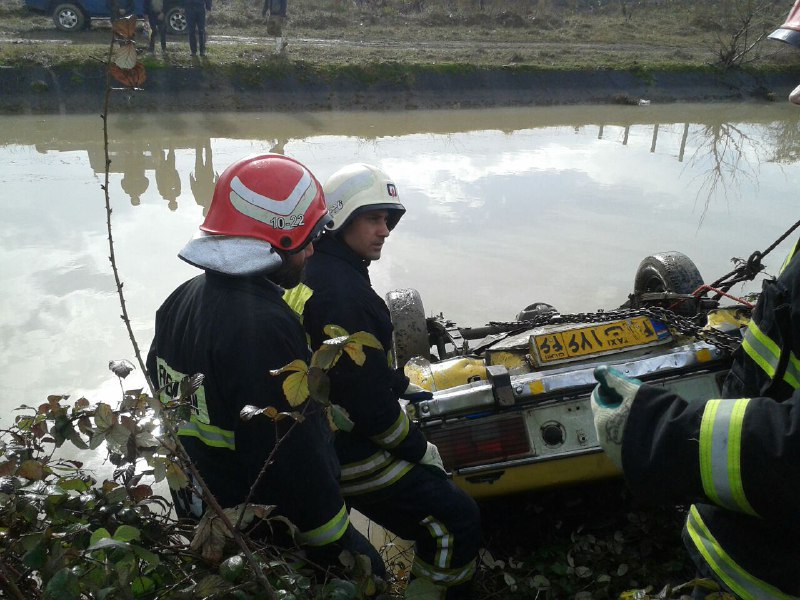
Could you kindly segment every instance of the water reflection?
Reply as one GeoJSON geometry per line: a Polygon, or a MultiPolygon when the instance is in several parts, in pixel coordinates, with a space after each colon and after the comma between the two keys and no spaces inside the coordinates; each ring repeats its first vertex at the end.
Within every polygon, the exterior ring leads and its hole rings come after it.
{"type": "MultiPolygon", "coordinates": [[[[174,257],[207,211],[219,173],[233,161],[252,152],[280,151],[309,165],[321,181],[347,162],[372,162],[393,175],[408,212],[370,273],[379,293],[406,286],[419,289],[428,313],[442,313],[466,326],[513,318],[524,305],[543,300],[566,312],[616,307],[627,297],[638,261],[655,251],[680,250],[692,257],[708,281],[731,270],[730,259],[766,247],[800,216],[792,183],[800,177],[800,136],[796,108],[780,105],[583,107],[394,113],[118,115],[110,119],[110,181],[117,255],[135,331],[142,347],[149,346],[154,310],[177,284],[197,272],[174,257]]],[[[0,404],[0,414],[23,402],[35,403],[50,393],[118,394],[118,383],[104,369],[110,359],[131,358],[130,344],[122,326],[109,267],[101,189],[104,167],[101,121],[96,117],[0,117],[0,182],[3,186],[4,227],[0,232],[0,387],[9,394],[0,404]]],[[[774,274],[785,251],[781,246],[765,262],[774,274]]]]}

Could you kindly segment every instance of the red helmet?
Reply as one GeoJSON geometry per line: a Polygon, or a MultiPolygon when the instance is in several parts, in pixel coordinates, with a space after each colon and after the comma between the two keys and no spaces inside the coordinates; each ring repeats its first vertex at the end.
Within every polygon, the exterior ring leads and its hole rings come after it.
{"type": "Polygon", "coordinates": [[[293,159],[279,154],[263,154],[244,158],[230,165],[222,174],[216,184],[209,211],[200,229],[210,234],[249,237],[264,240],[277,249],[289,252],[300,250],[329,222],[322,186],[305,166],[293,159]]]}

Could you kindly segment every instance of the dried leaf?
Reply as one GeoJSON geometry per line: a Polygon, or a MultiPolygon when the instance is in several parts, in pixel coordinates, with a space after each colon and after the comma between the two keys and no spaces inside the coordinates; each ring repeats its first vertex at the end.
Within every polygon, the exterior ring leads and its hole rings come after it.
{"type": "Polygon", "coordinates": [[[125,86],[132,89],[139,88],[143,85],[146,79],[146,74],[144,66],[142,63],[136,63],[131,69],[124,69],[115,64],[111,64],[109,68],[110,74],[118,81],[125,86]]]}
{"type": "Polygon", "coordinates": [[[113,60],[115,65],[124,70],[132,70],[135,66],[137,62],[136,46],[132,43],[124,43],[115,47],[114,51],[113,60]]]}
{"type": "Polygon", "coordinates": [[[38,481],[44,479],[45,473],[45,466],[39,461],[31,459],[23,461],[16,474],[27,479],[38,481]]]}
{"type": "MultiPolygon", "coordinates": [[[[108,363],[108,369],[118,377],[124,379],[135,369],[134,365],[128,360],[123,359],[121,360],[113,360],[108,363]]],[[[129,66],[124,68],[132,68],[133,64],[129,66]]],[[[135,51],[134,56],[135,58],[135,51]]]]}
{"type": "Polygon", "coordinates": [[[127,15],[127,16],[120,18],[114,20],[112,24],[112,30],[115,36],[124,40],[131,40],[134,38],[136,29],[136,19],[135,15],[127,15]]]}

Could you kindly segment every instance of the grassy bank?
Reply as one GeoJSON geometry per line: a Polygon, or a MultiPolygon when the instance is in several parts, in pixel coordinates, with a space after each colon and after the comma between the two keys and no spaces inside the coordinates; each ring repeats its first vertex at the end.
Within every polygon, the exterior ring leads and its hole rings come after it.
{"type": "MultiPolygon", "coordinates": [[[[797,64],[796,51],[772,41],[757,41],[782,22],[787,10],[786,1],[724,0],[694,2],[687,0],[358,0],[291,0],[283,33],[289,44],[281,56],[261,14],[262,0],[216,0],[208,19],[210,65],[260,66],[279,62],[305,63],[337,69],[347,65],[392,63],[422,65],[459,64],[496,67],[504,65],[567,70],[596,69],[667,69],[748,64],[761,68],[797,64]]],[[[5,0],[0,7],[0,65],[70,65],[101,60],[110,36],[107,22],[94,21],[93,30],[69,34],[56,31],[49,16],[31,14],[20,0],[5,0]]],[[[168,57],[153,60],[179,66],[191,64],[186,39],[170,35],[168,57]]]]}

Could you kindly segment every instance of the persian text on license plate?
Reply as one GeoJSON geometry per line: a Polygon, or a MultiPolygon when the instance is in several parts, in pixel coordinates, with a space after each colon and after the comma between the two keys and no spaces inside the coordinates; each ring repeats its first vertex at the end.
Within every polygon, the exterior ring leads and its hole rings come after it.
{"type": "Polygon", "coordinates": [[[635,317],[630,319],[615,321],[531,336],[531,355],[538,366],[568,361],[656,344],[670,339],[670,335],[666,327],[660,322],[652,321],[647,317],[635,317]]]}

